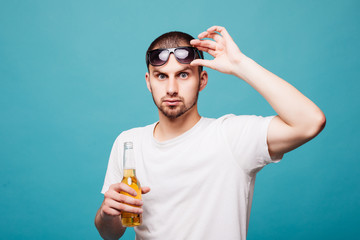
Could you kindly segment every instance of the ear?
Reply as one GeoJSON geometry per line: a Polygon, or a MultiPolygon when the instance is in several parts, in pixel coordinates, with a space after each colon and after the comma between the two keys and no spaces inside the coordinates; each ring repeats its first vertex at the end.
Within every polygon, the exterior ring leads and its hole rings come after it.
{"type": "Polygon", "coordinates": [[[208,75],[206,71],[202,71],[200,74],[200,87],[199,91],[201,91],[206,87],[208,80],[208,75]]]}
{"type": "Polygon", "coordinates": [[[148,72],[146,72],[145,77],[146,82],[148,90],[151,92],[150,80],[150,76],[148,72]]]}

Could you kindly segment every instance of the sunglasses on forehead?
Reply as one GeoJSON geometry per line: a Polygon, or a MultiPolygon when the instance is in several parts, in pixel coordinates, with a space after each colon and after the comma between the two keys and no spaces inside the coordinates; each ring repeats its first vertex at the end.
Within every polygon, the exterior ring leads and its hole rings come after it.
{"type": "Polygon", "coordinates": [[[168,61],[170,54],[173,53],[177,61],[183,64],[188,64],[192,62],[196,57],[203,59],[198,49],[194,47],[178,47],[176,48],[170,48],[158,49],[152,50],[147,53],[146,60],[148,66],[149,62],[151,65],[156,66],[160,66],[164,64],[168,61]]]}

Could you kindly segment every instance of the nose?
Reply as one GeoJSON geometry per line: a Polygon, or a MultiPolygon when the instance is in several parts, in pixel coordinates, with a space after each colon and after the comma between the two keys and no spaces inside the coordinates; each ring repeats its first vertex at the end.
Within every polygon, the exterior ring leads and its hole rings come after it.
{"type": "Polygon", "coordinates": [[[169,76],[169,78],[167,86],[167,95],[172,96],[176,96],[178,93],[178,84],[175,76],[169,76]]]}

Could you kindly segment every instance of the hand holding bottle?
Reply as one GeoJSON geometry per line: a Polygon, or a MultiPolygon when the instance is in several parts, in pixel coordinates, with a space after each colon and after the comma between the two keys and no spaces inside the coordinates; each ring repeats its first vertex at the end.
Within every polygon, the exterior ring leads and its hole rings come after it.
{"type": "MultiPolygon", "coordinates": [[[[142,213],[141,205],[142,207],[142,201],[138,199],[134,198],[137,194],[136,191],[124,183],[117,183],[111,185],[108,190],[104,195],[104,201],[101,207],[101,211],[100,213],[102,217],[109,217],[120,216],[122,211],[127,212],[139,214],[142,213]],[[119,192],[125,192],[134,197],[131,197],[119,192]]],[[[142,187],[141,190],[142,194],[146,194],[150,191],[150,187],[142,187]]]]}

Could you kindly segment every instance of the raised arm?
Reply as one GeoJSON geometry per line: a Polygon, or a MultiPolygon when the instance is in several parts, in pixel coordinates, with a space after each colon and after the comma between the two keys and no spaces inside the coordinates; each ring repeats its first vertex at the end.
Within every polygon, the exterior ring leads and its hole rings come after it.
{"type": "Polygon", "coordinates": [[[215,58],[211,60],[196,59],[190,64],[194,66],[201,65],[228,74],[234,75],[242,79],[249,84],[263,96],[278,114],[270,123],[268,131],[268,146],[270,155],[273,156],[281,155],[300,146],[315,137],[325,127],[326,119],[322,111],[310,100],[289,83],[262,67],[254,61],[242,53],[225,28],[218,26],[213,26],[206,31],[199,34],[197,39],[191,41],[191,44],[203,51],[207,52],[215,58]],[[203,38],[210,38],[211,40],[203,38]]]}

